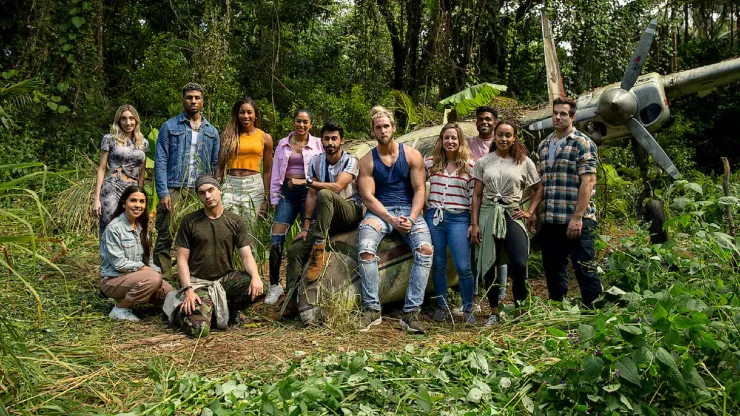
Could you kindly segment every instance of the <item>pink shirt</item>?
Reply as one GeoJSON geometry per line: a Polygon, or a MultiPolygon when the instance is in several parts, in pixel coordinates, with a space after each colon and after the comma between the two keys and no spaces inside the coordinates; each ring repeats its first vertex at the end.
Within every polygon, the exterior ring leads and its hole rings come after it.
{"type": "MultiPolygon", "coordinates": [[[[272,174],[270,188],[270,204],[277,205],[280,199],[280,193],[282,185],[284,181],[289,160],[293,151],[290,145],[290,139],[296,132],[291,132],[288,136],[280,140],[275,149],[273,160],[272,174]]],[[[313,156],[323,153],[323,148],[320,138],[313,136],[309,134],[308,140],[302,151],[304,176],[307,175],[309,162],[313,156]]]]}
{"type": "Polygon", "coordinates": [[[473,160],[476,161],[482,157],[488,154],[490,147],[493,142],[493,138],[489,140],[483,140],[478,136],[473,137],[469,137],[467,138],[469,146],[471,150],[473,160]]]}

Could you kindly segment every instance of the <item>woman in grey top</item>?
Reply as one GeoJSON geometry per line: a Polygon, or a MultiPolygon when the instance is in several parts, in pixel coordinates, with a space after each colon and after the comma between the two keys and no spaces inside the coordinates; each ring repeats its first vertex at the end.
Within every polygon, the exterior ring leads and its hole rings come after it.
{"type": "Polygon", "coordinates": [[[118,108],[110,133],[104,136],[101,143],[100,163],[97,172],[96,189],[94,195],[93,211],[100,221],[100,231],[101,241],[104,229],[113,218],[113,213],[124,190],[133,183],[143,187],[146,155],[149,149],[148,142],[140,131],[140,117],[133,106],[126,104],[118,108]],[[106,166],[110,167],[106,176],[106,166]]]}
{"type": "Polygon", "coordinates": [[[134,304],[147,303],[162,305],[168,292],[173,290],[170,284],[162,279],[158,269],[150,267],[150,245],[148,235],[149,220],[147,210],[147,197],[142,186],[131,185],[124,190],[113,214],[113,218],[101,236],[100,290],[103,294],[118,301],[108,316],[114,319],[130,320],[135,322],[139,320],[130,309],[134,304]]]}

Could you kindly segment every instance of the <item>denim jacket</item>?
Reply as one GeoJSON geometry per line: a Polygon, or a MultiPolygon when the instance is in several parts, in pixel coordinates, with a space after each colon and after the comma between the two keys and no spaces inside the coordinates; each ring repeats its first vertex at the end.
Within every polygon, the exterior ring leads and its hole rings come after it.
{"type": "MultiPolygon", "coordinates": [[[[188,182],[189,172],[190,149],[192,130],[188,119],[182,113],[164,122],[160,128],[155,151],[154,170],[155,182],[157,194],[160,199],[169,195],[169,188],[181,188],[191,186],[188,182]]],[[[196,178],[203,173],[215,174],[217,165],[220,142],[218,131],[203,117],[201,127],[198,136],[196,148],[196,163],[197,171],[192,177],[196,178]]]]}
{"type": "Polygon", "coordinates": [[[123,212],[121,215],[113,219],[106,228],[101,238],[101,262],[100,267],[101,277],[115,277],[132,272],[137,271],[144,266],[143,259],[143,247],[141,241],[141,230],[139,226],[134,230],[123,212]]]}
{"type": "MultiPolygon", "coordinates": [[[[295,130],[286,137],[280,140],[275,148],[273,162],[269,200],[272,205],[276,205],[280,200],[281,196],[281,187],[284,181],[289,159],[292,153],[292,148],[290,145],[290,138],[295,134],[295,130]]],[[[323,153],[323,147],[320,138],[313,136],[309,132],[309,137],[307,142],[302,151],[305,176],[308,176],[308,166],[310,161],[313,156],[323,153]]]]}

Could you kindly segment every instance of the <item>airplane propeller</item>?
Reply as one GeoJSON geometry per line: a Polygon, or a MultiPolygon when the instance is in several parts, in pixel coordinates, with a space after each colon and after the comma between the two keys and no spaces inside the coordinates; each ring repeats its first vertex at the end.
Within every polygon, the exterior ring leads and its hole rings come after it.
{"type": "MultiPolygon", "coordinates": [[[[657,26],[657,19],[653,19],[644,32],[637,46],[625,71],[620,86],[606,91],[599,97],[598,106],[576,110],[576,117],[574,122],[579,122],[600,116],[605,123],[612,126],[626,126],[637,141],[672,178],[678,179],[680,174],[669,158],[652,135],[648,131],[645,127],[636,117],[639,107],[638,99],[631,90],[640,75],[646,57],[649,51],[657,26]]],[[[552,128],[552,119],[545,119],[531,125],[529,130],[539,130],[552,128]]]]}

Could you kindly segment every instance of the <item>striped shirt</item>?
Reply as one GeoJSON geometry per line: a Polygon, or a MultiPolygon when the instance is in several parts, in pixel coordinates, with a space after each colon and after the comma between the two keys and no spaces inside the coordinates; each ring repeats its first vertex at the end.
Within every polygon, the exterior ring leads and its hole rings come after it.
{"type": "Polygon", "coordinates": [[[319,182],[332,183],[336,182],[340,173],[346,172],[352,175],[352,181],[343,189],[338,194],[345,198],[352,201],[359,207],[362,203],[356,185],[356,180],[359,173],[359,163],[358,158],[350,154],[346,151],[342,151],[342,155],[337,163],[333,165],[329,164],[324,153],[313,156],[310,161],[308,167],[308,175],[312,178],[316,178],[319,182]]]}
{"type": "MultiPolygon", "coordinates": [[[[554,132],[541,142],[537,151],[538,158],[537,167],[544,189],[543,212],[543,221],[547,223],[568,224],[576,208],[581,180],[580,176],[586,174],[596,174],[598,161],[597,156],[597,148],[593,141],[582,133],[574,128],[563,143],[557,143],[560,148],[555,155],[552,163],[549,162],[549,156],[550,146],[556,145],[554,132]]],[[[593,200],[594,188],[588,207],[583,215],[584,219],[595,219],[596,208],[593,200]]]]}
{"type": "MultiPolygon", "coordinates": [[[[429,173],[433,163],[433,157],[425,158],[425,165],[430,185],[430,190],[428,200],[428,208],[440,208],[452,212],[456,212],[465,211],[470,209],[472,195],[474,188],[474,179],[470,173],[459,175],[457,171],[450,174],[446,170],[433,174],[429,173]]],[[[474,164],[472,160],[468,160],[469,172],[472,171],[474,164]]]]}

